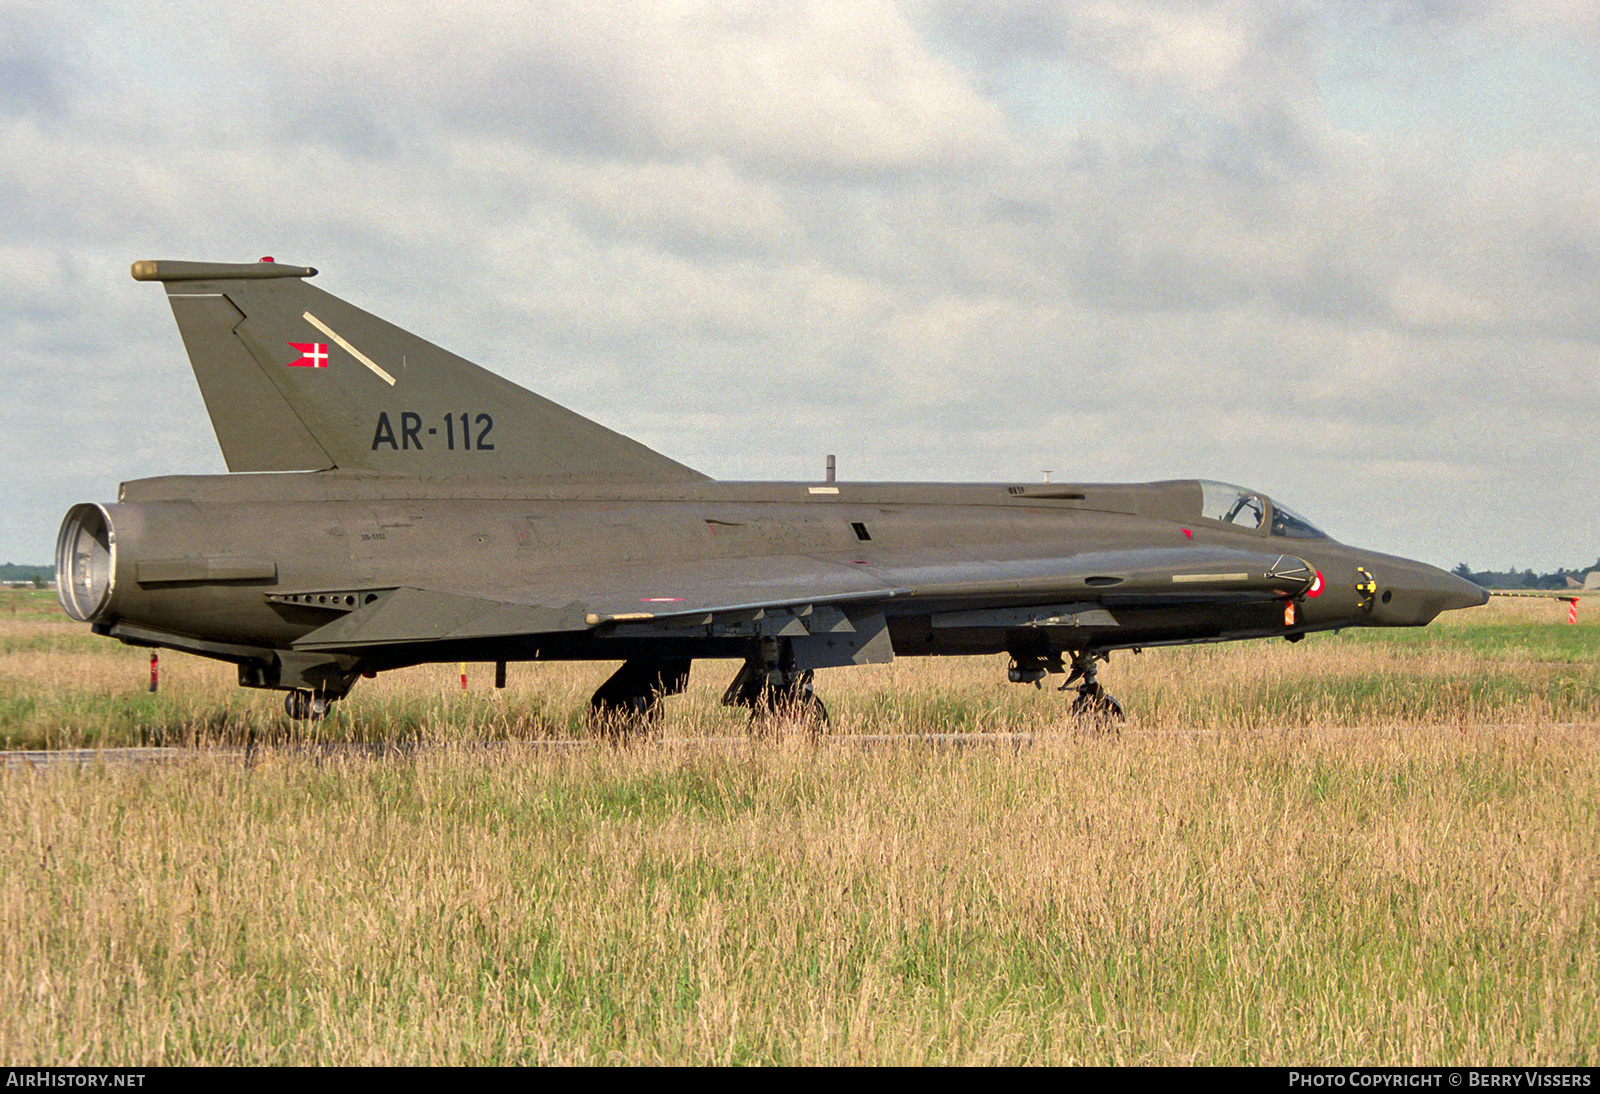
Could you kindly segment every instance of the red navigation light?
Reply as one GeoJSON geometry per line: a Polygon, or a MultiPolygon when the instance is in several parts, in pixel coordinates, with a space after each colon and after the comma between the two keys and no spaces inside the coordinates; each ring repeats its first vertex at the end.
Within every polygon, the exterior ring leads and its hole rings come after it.
{"type": "Polygon", "coordinates": [[[271,256],[264,256],[259,259],[259,262],[266,263],[274,263],[275,259],[271,256]]]}

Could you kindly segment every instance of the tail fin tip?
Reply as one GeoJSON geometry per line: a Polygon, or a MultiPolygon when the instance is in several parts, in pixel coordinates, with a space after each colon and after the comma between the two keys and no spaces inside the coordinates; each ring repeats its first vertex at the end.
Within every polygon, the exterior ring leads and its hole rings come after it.
{"type": "Polygon", "coordinates": [[[302,278],[314,276],[319,272],[314,268],[290,265],[265,259],[252,263],[220,263],[173,260],[143,260],[132,263],[131,273],[133,280],[164,282],[204,280],[248,280],[291,277],[302,278]]]}

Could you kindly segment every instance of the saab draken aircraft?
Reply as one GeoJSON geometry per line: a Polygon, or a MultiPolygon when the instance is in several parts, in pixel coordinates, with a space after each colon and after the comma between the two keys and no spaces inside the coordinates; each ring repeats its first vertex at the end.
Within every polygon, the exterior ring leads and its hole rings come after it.
{"type": "Polygon", "coordinates": [[[683,691],[696,658],[742,661],[723,703],[824,724],[827,712],[813,690],[814,670],[930,655],[1009,654],[1008,679],[1025,684],[1063,673],[1074,713],[1103,719],[1122,715],[1096,674],[1113,650],[1308,634],[1353,626],[1424,626],[1444,610],[1486,603],[1481,588],[1429,565],[1338,544],[1287,506],[1255,490],[1199,479],[1126,484],[997,483],[718,482],[308,284],[317,270],[264,260],[250,264],[138,261],[133,278],[163,283],[230,473],[124,482],[115,504],[79,503],[66,514],[56,549],[61,603],[69,616],[129,645],[177,650],[236,664],[241,686],[285,691],[290,717],[319,718],[363,676],[428,662],[494,662],[502,685],[506,663],[554,660],[622,662],[591,698],[590,716],[617,732],[646,729],[661,717],[663,698],[683,691]]]}

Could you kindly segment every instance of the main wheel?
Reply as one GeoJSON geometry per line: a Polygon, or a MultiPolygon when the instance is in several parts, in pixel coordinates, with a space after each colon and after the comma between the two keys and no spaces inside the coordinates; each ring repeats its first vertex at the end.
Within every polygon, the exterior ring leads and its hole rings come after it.
{"type": "Polygon", "coordinates": [[[649,735],[659,730],[664,714],[662,702],[652,696],[631,696],[621,701],[591,702],[588,713],[588,723],[592,731],[599,735],[616,742],[649,735]]]}
{"type": "Polygon", "coordinates": [[[789,694],[779,691],[768,691],[758,705],[753,706],[750,720],[753,728],[767,728],[786,723],[795,725],[817,735],[827,732],[830,724],[830,717],[824,702],[813,693],[808,690],[798,694],[789,694]]]}

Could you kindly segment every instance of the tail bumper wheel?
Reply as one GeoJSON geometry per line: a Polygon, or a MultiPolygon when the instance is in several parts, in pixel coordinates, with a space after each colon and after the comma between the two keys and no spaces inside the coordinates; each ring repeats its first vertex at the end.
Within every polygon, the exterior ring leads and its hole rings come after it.
{"type": "Polygon", "coordinates": [[[284,704],[286,713],[293,721],[318,721],[325,717],[333,707],[334,699],[303,689],[293,689],[286,694],[284,704]]]}

